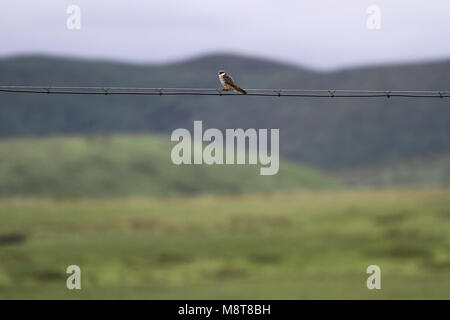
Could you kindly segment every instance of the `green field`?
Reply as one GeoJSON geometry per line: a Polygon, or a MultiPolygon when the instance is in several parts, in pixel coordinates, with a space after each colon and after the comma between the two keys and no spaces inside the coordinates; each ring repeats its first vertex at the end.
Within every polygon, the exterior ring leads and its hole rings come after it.
{"type": "Polygon", "coordinates": [[[282,299],[351,298],[450,299],[450,189],[392,189],[381,191],[305,191],[246,195],[178,197],[71,198],[33,197],[3,198],[0,202],[0,299],[25,298],[51,298],[74,299],[98,298],[177,299],[212,299],[225,298],[282,299]],[[82,290],[73,292],[66,289],[66,267],[73,264],[80,265],[82,272],[82,290]],[[367,290],[366,285],[366,268],[371,264],[380,265],[382,272],[381,290],[367,290]]]}

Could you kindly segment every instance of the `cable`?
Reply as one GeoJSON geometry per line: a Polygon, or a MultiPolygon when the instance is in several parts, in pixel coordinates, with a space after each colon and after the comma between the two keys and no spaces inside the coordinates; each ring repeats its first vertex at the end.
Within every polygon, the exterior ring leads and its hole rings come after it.
{"type": "MultiPolygon", "coordinates": [[[[46,94],[101,95],[172,95],[193,96],[197,95],[204,96],[242,96],[242,94],[211,88],[144,88],[122,87],[88,87],[84,86],[74,87],[63,86],[59,87],[45,86],[0,86],[0,92],[11,93],[46,94]]],[[[395,97],[424,98],[450,98],[450,91],[419,91],[407,90],[403,91],[385,90],[317,90],[291,89],[246,89],[248,96],[296,97],[327,98],[371,98],[384,97],[388,98],[395,97]]]]}

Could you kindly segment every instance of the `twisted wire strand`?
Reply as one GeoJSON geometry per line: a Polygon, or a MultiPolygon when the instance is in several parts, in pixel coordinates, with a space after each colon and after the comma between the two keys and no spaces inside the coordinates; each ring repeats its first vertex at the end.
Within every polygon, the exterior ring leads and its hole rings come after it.
{"type": "MultiPolygon", "coordinates": [[[[0,92],[6,93],[51,94],[93,95],[172,95],[193,96],[197,95],[206,96],[242,96],[242,94],[228,91],[224,91],[220,88],[155,88],[131,87],[69,86],[25,86],[11,85],[9,86],[0,86],[0,92]]],[[[298,97],[348,98],[397,97],[422,98],[450,98],[450,91],[410,90],[348,90],[326,89],[313,90],[307,89],[246,89],[248,96],[298,97]]]]}

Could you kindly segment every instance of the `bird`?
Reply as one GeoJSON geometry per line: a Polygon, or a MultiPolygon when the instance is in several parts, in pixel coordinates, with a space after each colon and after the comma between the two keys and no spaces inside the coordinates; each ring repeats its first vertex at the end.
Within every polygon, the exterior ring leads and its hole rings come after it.
{"type": "Polygon", "coordinates": [[[233,90],[239,92],[245,95],[247,92],[243,89],[238,86],[234,81],[231,76],[226,73],[225,71],[221,70],[218,72],[219,79],[223,87],[222,91],[226,91],[233,90]]]}

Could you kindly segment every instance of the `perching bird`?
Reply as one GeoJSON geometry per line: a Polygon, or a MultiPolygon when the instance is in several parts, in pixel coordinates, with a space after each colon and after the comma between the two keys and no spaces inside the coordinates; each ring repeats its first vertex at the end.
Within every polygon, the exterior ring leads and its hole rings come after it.
{"type": "Polygon", "coordinates": [[[239,92],[240,92],[243,94],[247,94],[247,92],[238,86],[234,81],[231,76],[226,73],[222,70],[221,69],[218,73],[219,78],[221,83],[223,86],[223,90],[226,91],[233,90],[239,92]]]}

